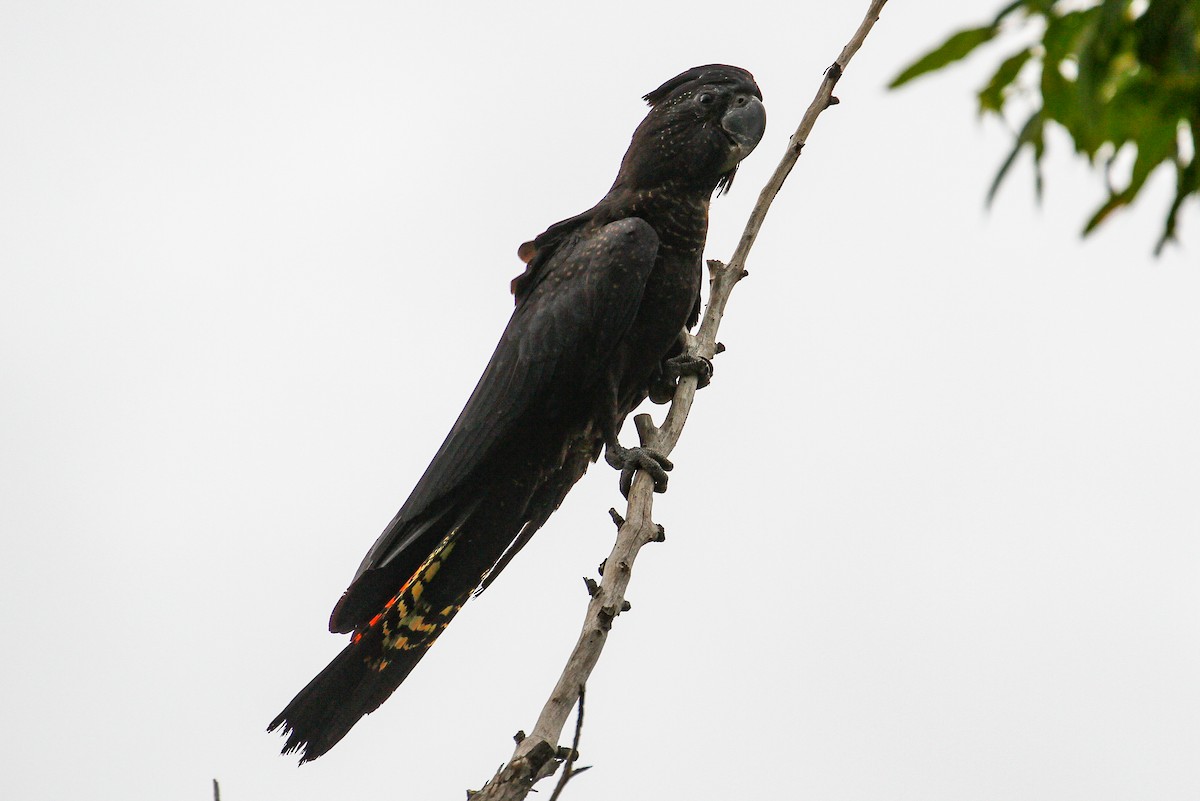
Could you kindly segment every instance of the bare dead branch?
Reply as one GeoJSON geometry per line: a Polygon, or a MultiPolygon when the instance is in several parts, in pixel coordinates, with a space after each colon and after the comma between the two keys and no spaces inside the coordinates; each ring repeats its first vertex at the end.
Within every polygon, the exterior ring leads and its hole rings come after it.
{"type": "MultiPolygon", "coordinates": [[[[588,583],[591,596],[580,637],[532,732],[518,744],[513,756],[478,793],[468,794],[472,801],[518,801],[525,798],[535,782],[555,772],[567,749],[555,748],[568,717],[602,651],[614,618],[628,608],[625,596],[635,558],[646,543],[663,540],[661,528],[652,521],[653,480],[642,470],[634,478],[624,519],[613,511],[613,519],[619,526],[617,540],[601,571],[602,579],[594,592],[588,583]]],[[[783,158],[761,192],[729,264],[710,259],[710,290],[707,308],[696,336],[688,336],[688,353],[711,359],[718,350],[716,335],[733,287],[746,273],[744,266],[771,204],[798,159],[818,116],[837,101],[832,92],[852,57],[859,50],[887,0],[872,0],[864,19],[835,62],[825,72],[822,83],[792,137],[783,158]]],[[[662,426],[655,426],[648,415],[638,415],[634,421],[643,446],[668,456],[678,441],[694,399],[698,378],[692,374],[681,378],[662,426]]]]}

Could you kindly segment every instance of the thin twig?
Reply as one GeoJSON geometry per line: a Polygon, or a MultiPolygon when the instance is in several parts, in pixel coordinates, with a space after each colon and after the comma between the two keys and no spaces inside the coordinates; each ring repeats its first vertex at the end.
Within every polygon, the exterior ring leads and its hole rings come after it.
{"type": "MultiPolygon", "coordinates": [[[[644,471],[636,473],[629,495],[627,512],[619,527],[617,540],[606,562],[598,588],[592,592],[580,637],[532,732],[518,744],[513,756],[478,793],[470,794],[472,801],[518,801],[525,798],[535,782],[555,772],[559,750],[552,744],[557,743],[568,717],[603,649],[613,620],[626,606],[625,595],[635,558],[644,544],[660,540],[660,528],[652,521],[653,481],[644,471]]],[[[794,134],[782,160],[760,194],[730,262],[708,261],[711,277],[709,303],[697,334],[689,339],[689,353],[712,359],[717,350],[716,335],[732,288],[746,274],[744,265],[774,199],[798,159],[819,114],[837,102],[832,93],[852,57],[859,50],[887,0],[872,0],[864,19],[835,62],[825,72],[824,79],[794,134]]],[[[643,445],[668,456],[677,443],[694,399],[698,379],[694,375],[681,378],[663,424],[656,428],[646,414],[634,419],[643,445]]]]}
{"type": "Polygon", "coordinates": [[[549,801],[558,801],[563,790],[570,779],[590,768],[586,767],[575,770],[574,765],[579,756],[579,749],[584,717],[585,693],[585,686],[581,685],[579,689],[579,693],[575,731],[571,751],[564,763],[563,770],[549,801]]]}

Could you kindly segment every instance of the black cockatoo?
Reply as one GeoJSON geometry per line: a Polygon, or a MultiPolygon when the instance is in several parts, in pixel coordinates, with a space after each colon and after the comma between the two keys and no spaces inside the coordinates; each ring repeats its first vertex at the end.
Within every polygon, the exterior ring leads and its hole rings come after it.
{"type": "Polygon", "coordinates": [[[732,66],[708,65],[687,70],[644,96],[651,109],[635,132],[610,191],[590,210],[555,224],[517,251],[527,268],[512,284],[516,307],[494,353],[467,404],[415,488],[365,558],[331,615],[330,631],[351,634],[351,642],[269,725],[287,735],[284,753],[300,749],[302,762],[321,756],[395,691],[474,591],[489,582],[552,513],[604,447],[608,463],[625,469],[625,482],[635,467],[652,472],[659,490],[665,487],[664,459],[637,448],[622,448],[616,439],[624,420],[650,393],[679,374],[682,331],[698,320],[710,198],[730,185],[739,163],[756,147],[766,128],[761,93],[750,72],[732,66]]]}

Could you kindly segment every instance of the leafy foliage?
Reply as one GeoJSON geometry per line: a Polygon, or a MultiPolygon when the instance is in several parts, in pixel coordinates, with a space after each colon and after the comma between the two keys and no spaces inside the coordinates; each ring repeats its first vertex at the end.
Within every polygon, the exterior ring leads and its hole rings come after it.
{"type": "Polygon", "coordinates": [[[1028,148],[1034,160],[1036,190],[1040,198],[1047,122],[1065,128],[1078,152],[1104,171],[1109,195],[1088,219],[1082,234],[1089,234],[1115,211],[1133,202],[1151,174],[1160,168],[1174,171],[1175,191],[1155,252],[1176,238],[1179,211],[1189,196],[1200,197],[1200,173],[1195,150],[1200,138],[1200,0],[1100,0],[1089,5],[1059,0],[1020,0],[1004,7],[989,25],[959,31],[901,71],[889,86],[893,88],[954,63],[997,38],[1029,39],[1028,32],[1040,30],[1040,39],[1005,58],[978,94],[979,112],[1005,117],[1006,111],[1024,105],[1025,121],[1019,126],[1013,148],[999,169],[988,194],[989,204],[1019,153],[1028,148]],[[1114,166],[1122,152],[1132,155],[1132,165],[1118,186],[1114,183],[1114,166]]]}

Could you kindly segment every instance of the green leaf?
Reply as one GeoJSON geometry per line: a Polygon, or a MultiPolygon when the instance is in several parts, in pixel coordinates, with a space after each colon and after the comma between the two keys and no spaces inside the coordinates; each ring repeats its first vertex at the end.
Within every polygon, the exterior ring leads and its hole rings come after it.
{"type": "Polygon", "coordinates": [[[1098,6],[1069,12],[1061,15],[1055,14],[1046,16],[1047,27],[1044,32],[1042,42],[1045,52],[1045,63],[1057,66],[1065,59],[1078,54],[1078,46],[1080,38],[1087,28],[1095,24],[1099,10],[1098,6]]]}
{"type": "Polygon", "coordinates": [[[1036,6],[1036,3],[1029,3],[1028,0],[1014,0],[1000,10],[997,14],[992,25],[998,26],[1007,16],[1021,8],[1027,6],[1036,6]]]}
{"type": "MultiPolygon", "coordinates": [[[[1163,232],[1154,249],[1155,256],[1159,255],[1167,243],[1176,240],[1176,235],[1178,215],[1183,203],[1189,195],[1200,193],[1200,159],[1194,153],[1191,161],[1185,166],[1177,162],[1176,187],[1176,194],[1169,209],[1165,222],[1163,232]]],[[[1193,124],[1191,130],[1194,142],[1200,142],[1200,126],[1193,124]]]]}
{"type": "Polygon", "coordinates": [[[1200,198],[1200,66],[1200,0],[999,0],[1000,9],[991,25],[959,31],[904,69],[890,84],[893,88],[962,60],[980,46],[1018,28],[1035,35],[1041,23],[1041,36],[1012,38],[1020,50],[1002,59],[977,95],[979,113],[1003,115],[1011,109],[1018,89],[1040,108],[1024,122],[986,195],[989,206],[1021,153],[1028,147],[1033,160],[1035,190],[1040,200],[1047,124],[1058,123],[1070,138],[1071,144],[1108,180],[1116,162],[1132,164],[1127,177],[1117,176],[1101,206],[1093,211],[1084,228],[1085,235],[1106,222],[1114,212],[1136,200],[1152,175],[1169,165],[1176,176],[1175,192],[1155,253],[1175,238],[1181,207],[1200,198]],[[1129,145],[1136,147],[1136,157],[1129,159],[1129,145]]]}
{"type": "Polygon", "coordinates": [[[1123,193],[1112,193],[1102,206],[1096,210],[1086,224],[1081,234],[1084,238],[1089,234],[1105,220],[1112,212],[1128,203],[1130,199],[1123,193]]]}
{"type": "MultiPolygon", "coordinates": [[[[1143,135],[1137,141],[1137,154],[1128,185],[1119,192],[1112,192],[1104,204],[1095,212],[1085,225],[1082,234],[1086,236],[1102,223],[1116,209],[1133,203],[1151,173],[1165,162],[1175,163],[1177,135],[1175,127],[1170,124],[1159,124],[1145,127],[1143,135]]],[[[1173,234],[1173,223],[1170,228],[1173,234]]]]}
{"type": "Polygon", "coordinates": [[[1139,60],[1160,72],[1195,73],[1200,67],[1200,55],[1198,51],[1196,26],[1200,23],[1200,9],[1194,1],[1184,0],[1152,0],[1143,15],[1136,21],[1134,28],[1137,39],[1136,50],[1139,60]]]}
{"type": "Polygon", "coordinates": [[[1157,166],[1167,161],[1175,161],[1175,153],[1178,142],[1178,123],[1174,120],[1158,118],[1142,129],[1138,138],[1138,157],[1133,165],[1133,173],[1129,178],[1129,187],[1135,194],[1157,166]]]}
{"type": "Polygon", "coordinates": [[[987,84],[978,94],[980,114],[990,111],[1000,115],[1007,95],[1005,90],[1014,82],[1021,69],[1029,60],[1033,54],[1033,50],[1027,48],[1006,59],[1000,66],[987,84]]]}
{"type": "Polygon", "coordinates": [[[1000,186],[1022,148],[1029,144],[1033,149],[1035,172],[1035,184],[1037,195],[1040,200],[1042,183],[1040,162],[1044,151],[1044,115],[1040,108],[1029,117],[1022,129],[1018,134],[1013,148],[999,169],[987,194],[985,205],[990,207],[997,193],[1000,186]]]}
{"type": "Polygon", "coordinates": [[[1173,161],[1176,154],[1178,135],[1174,125],[1167,123],[1149,128],[1137,142],[1138,153],[1132,172],[1128,190],[1135,195],[1142,188],[1150,173],[1165,162],[1173,161]]]}
{"type": "Polygon", "coordinates": [[[1041,82],[1042,99],[1047,119],[1057,122],[1067,129],[1077,150],[1092,160],[1104,140],[1101,129],[1101,110],[1097,99],[1091,90],[1092,85],[1083,74],[1085,66],[1079,59],[1081,44],[1089,40],[1097,27],[1101,6],[1048,17],[1043,40],[1045,51],[1041,82]],[[1079,74],[1079,81],[1064,75],[1064,65],[1070,65],[1067,74],[1074,72],[1079,74]]]}
{"type": "Polygon", "coordinates": [[[919,76],[946,66],[965,57],[977,47],[991,40],[997,33],[999,29],[995,24],[982,27],[962,30],[949,37],[943,44],[922,56],[899,73],[889,84],[889,88],[895,88],[909,82],[919,76]]]}

